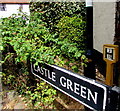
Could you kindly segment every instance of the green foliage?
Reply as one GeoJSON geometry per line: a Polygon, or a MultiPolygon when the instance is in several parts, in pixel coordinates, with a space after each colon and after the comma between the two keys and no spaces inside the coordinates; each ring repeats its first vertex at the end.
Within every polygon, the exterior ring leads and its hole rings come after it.
{"type": "MultiPolygon", "coordinates": [[[[85,25],[86,27],[85,23],[87,22],[83,21],[82,17],[77,18],[79,17],[70,17],[66,16],[62,18],[61,19],[57,25],[57,26],[59,30],[60,35],[59,33],[60,37],[60,38],[65,39],[67,38],[68,39],[71,41],[75,42],[80,43],[84,40],[85,37],[83,35],[85,31],[85,25]]],[[[78,47],[81,47],[81,43],[80,46],[78,47]]]]}
{"type": "Polygon", "coordinates": [[[34,58],[38,64],[38,62],[42,63],[55,64],[68,69],[78,72],[81,65],[81,58],[86,61],[86,57],[84,55],[85,46],[84,41],[85,22],[84,17],[85,15],[83,6],[85,4],[77,3],[57,3],[59,2],[51,3],[47,2],[41,3],[31,3],[31,12],[32,12],[29,18],[25,13],[21,12],[18,14],[13,14],[11,17],[2,19],[0,23],[2,24],[1,30],[2,42],[2,46],[0,46],[0,50],[2,51],[3,57],[2,55],[3,71],[3,75],[2,79],[5,84],[11,86],[11,88],[16,88],[20,94],[24,94],[30,97],[29,99],[33,104],[35,108],[42,108],[44,107],[49,108],[52,104],[52,103],[55,98],[56,91],[49,86],[44,82],[36,82],[35,80],[31,84],[31,76],[28,72],[27,66],[34,58]],[[33,86],[36,84],[37,83],[37,86],[33,86]]]}
{"type": "Polygon", "coordinates": [[[38,62],[43,63],[54,64],[58,64],[54,60],[56,57],[57,56],[67,59],[73,62],[73,58],[76,62],[76,60],[80,60],[80,58],[84,52],[84,42],[83,44],[84,39],[83,32],[84,34],[85,26],[85,21],[82,20],[82,16],[81,18],[73,17],[63,17],[60,21],[57,26],[59,31],[59,35],[55,33],[56,34],[51,34],[47,28],[46,27],[46,23],[45,23],[39,18],[43,15],[42,14],[37,12],[33,12],[32,14],[31,12],[31,17],[29,23],[25,22],[25,20],[28,20],[27,16],[24,14],[18,14],[18,18],[15,14],[9,18],[5,18],[2,22],[3,25],[2,30],[3,41],[3,45],[6,46],[6,44],[10,44],[13,48],[15,51],[17,55],[16,58],[16,62],[22,62],[26,63],[28,58],[29,58],[31,62],[33,58],[34,59],[38,62]],[[18,20],[18,24],[17,22],[18,20]]]}
{"type": "Polygon", "coordinates": [[[30,84],[29,78],[30,79],[29,77],[28,79],[28,73],[26,67],[25,68],[24,64],[22,68],[17,67],[19,66],[12,63],[14,61],[11,61],[14,59],[11,58],[10,58],[4,63],[3,67],[2,78],[2,83],[5,85],[9,86],[9,89],[13,89],[19,92],[19,94],[26,94],[24,93],[26,90],[26,86],[27,88],[28,84],[30,84]],[[11,60],[9,59],[13,59],[12,60],[11,60]]]}
{"type": "Polygon", "coordinates": [[[43,22],[39,19],[36,17],[41,15],[38,13],[34,13],[34,15],[35,16],[31,17],[31,22],[29,24],[25,23],[23,17],[25,16],[23,15],[19,17],[13,16],[9,17],[11,18],[6,18],[2,21],[3,25],[2,29],[3,43],[5,47],[6,43],[12,45],[17,54],[17,59],[16,57],[17,62],[26,62],[28,57],[30,57],[30,61],[33,58],[37,60],[37,62],[42,62],[53,63],[54,53],[54,47],[50,46],[49,42],[52,40],[54,41],[54,36],[51,35],[46,27],[45,27],[43,22]],[[18,25],[20,20],[22,21],[20,25],[18,25]],[[18,24],[17,22],[18,20],[18,24]]]}
{"type": "Polygon", "coordinates": [[[2,77],[4,82],[4,84],[10,84],[14,81],[15,77],[15,76],[11,74],[7,76],[5,73],[2,73],[2,77]],[[6,77],[7,77],[7,78],[6,79],[6,77]]]}
{"type": "Polygon", "coordinates": [[[77,58],[81,57],[82,54],[84,54],[85,46],[84,41],[85,39],[84,34],[85,30],[85,26],[86,22],[84,21],[83,20],[81,16],[81,18],[79,17],[80,18],[76,17],[70,17],[66,16],[62,18],[61,19],[57,25],[59,32],[59,43],[57,44],[61,45],[61,49],[63,53],[67,56],[72,59],[74,58],[75,59],[79,59],[77,58]]]}
{"type": "MultiPolygon", "coordinates": [[[[2,51],[3,57],[2,57],[4,62],[3,67],[4,68],[3,71],[4,73],[2,78],[3,84],[11,86],[8,88],[17,90],[20,93],[18,94],[22,94],[26,95],[26,91],[27,86],[32,85],[30,82],[29,74],[26,69],[25,67],[27,63],[28,60],[31,61],[34,59],[38,62],[43,63],[54,63],[54,58],[55,54],[54,47],[50,44],[49,44],[51,40],[54,41],[54,36],[52,36],[49,32],[49,30],[45,27],[45,23],[41,21],[41,20],[37,17],[42,15],[39,13],[34,13],[33,12],[34,16],[31,16],[29,23],[27,23],[29,18],[24,14],[20,12],[18,15],[12,15],[11,17],[2,19],[1,24],[2,22],[2,31],[1,36],[2,34],[2,40],[3,46],[2,51]],[[11,57],[12,59],[14,54],[14,59],[11,60],[11,57]],[[16,65],[20,63],[21,64],[20,66],[16,65]],[[11,61],[13,63],[10,63],[10,59],[11,61]]],[[[47,104],[50,105],[54,98],[49,99],[52,95],[53,97],[52,89],[46,88],[49,92],[45,92],[43,87],[43,91],[49,95],[48,98],[42,96],[42,98],[39,98],[40,95],[38,95],[39,91],[34,95],[40,99],[38,101],[38,98],[34,104],[33,102],[34,106],[41,99],[43,105],[47,104]]],[[[31,93],[31,98],[33,95],[33,93],[31,93]]],[[[34,90],[35,91],[36,87],[34,90]]],[[[34,96],[32,99],[33,100],[34,96]]]]}
{"type": "Polygon", "coordinates": [[[85,20],[85,18],[86,12],[84,6],[85,8],[85,3],[83,2],[31,2],[30,8],[31,12],[38,11],[38,12],[43,14],[42,16],[42,20],[47,23],[47,27],[49,28],[51,32],[56,32],[57,28],[56,29],[56,25],[62,17],[67,16],[71,17],[75,16],[80,17],[80,16],[84,17],[85,20]]]}
{"type": "Polygon", "coordinates": [[[30,8],[31,12],[38,12],[42,14],[42,16],[39,16],[40,19],[46,23],[46,27],[49,28],[50,33],[53,34],[54,34],[54,42],[52,39],[50,43],[53,43],[54,45],[54,50],[56,54],[54,55],[60,56],[58,57],[62,60],[58,62],[56,63],[57,62],[53,63],[56,64],[60,66],[64,66],[62,65],[66,64],[66,59],[67,59],[72,62],[79,61],[82,59],[80,57],[84,54],[85,46],[85,42],[84,44],[85,37],[84,35],[86,23],[85,24],[85,19],[86,11],[84,7],[85,7],[85,3],[83,2],[31,2],[30,8]]]}
{"type": "Polygon", "coordinates": [[[27,88],[26,95],[28,100],[24,100],[27,101],[29,100],[30,103],[33,103],[33,109],[44,109],[42,108],[48,109],[49,107],[49,109],[53,108],[53,102],[55,98],[56,92],[56,90],[55,90],[50,86],[45,83],[47,82],[41,81],[39,84],[38,82],[36,87],[32,92],[29,87],[27,88]]]}

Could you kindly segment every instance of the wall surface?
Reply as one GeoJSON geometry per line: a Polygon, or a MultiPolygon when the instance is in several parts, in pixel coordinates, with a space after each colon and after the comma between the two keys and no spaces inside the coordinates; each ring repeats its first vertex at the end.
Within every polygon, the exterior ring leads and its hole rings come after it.
{"type": "MultiPolygon", "coordinates": [[[[13,13],[17,14],[18,12],[18,10],[20,6],[20,4],[6,4],[6,11],[0,11],[0,18],[8,17],[12,15],[13,13]]],[[[29,5],[30,4],[24,4],[22,5],[23,9],[23,13],[24,12],[28,13],[28,16],[30,14],[29,5]]]]}
{"type": "Polygon", "coordinates": [[[93,5],[93,33],[94,45],[93,45],[96,50],[102,53],[103,51],[103,45],[106,44],[112,44],[115,42],[113,41],[115,34],[115,19],[116,7],[116,3],[114,2],[94,2],[93,5]]]}

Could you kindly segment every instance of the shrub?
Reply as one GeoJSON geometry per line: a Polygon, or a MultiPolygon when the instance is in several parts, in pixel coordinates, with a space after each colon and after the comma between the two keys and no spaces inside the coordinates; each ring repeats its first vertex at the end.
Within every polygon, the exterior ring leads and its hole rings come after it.
{"type": "Polygon", "coordinates": [[[47,83],[42,82],[38,84],[40,81],[33,80],[33,84],[31,84],[30,80],[35,78],[31,77],[30,73],[28,73],[29,67],[27,67],[33,59],[36,60],[36,65],[38,62],[42,63],[55,64],[60,66],[65,67],[65,65],[71,69],[77,72],[81,64],[80,63],[81,57],[85,58],[84,53],[85,47],[84,43],[85,37],[84,39],[85,24],[84,17],[79,16],[77,15],[80,10],[79,8],[80,4],[79,5],[71,3],[65,4],[67,3],[40,3],[41,8],[37,7],[37,9],[32,12],[30,17],[28,17],[25,13],[21,12],[18,15],[14,14],[11,17],[7,18],[1,19],[2,31],[1,33],[2,37],[2,44],[3,44],[0,48],[2,50],[3,58],[2,56],[3,60],[2,62],[4,67],[3,71],[4,75],[3,78],[3,82],[11,86],[11,88],[16,88],[19,92],[21,94],[29,95],[31,100],[35,106],[40,104],[39,103],[38,101],[41,101],[42,105],[47,107],[46,105],[48,102],[49,106],[54,99],[49,99],[55,96],[55,90],[50,87],[49,87],[45,84],[47,83]],[[10,67],[6,64],[10,62],[11,59],[12,63],[10,67]],[[55,13],[56,17],[54,18],[53,12],[55,13]],[[42,95],[38,95],[40,90],[42,95]],[[44,87],[43,83],[47,86],[44,87]],[[28,88],[26,88],[27,86],[28,84],[28,88]],[[31,89],[31,87],[35,87],[31,89]],[[37,89],[42,88],[39,90],[37,89]],[[15,68],[12,67],[15,66],[15,68]],[[35,86],[29,86],[31,85],[35,86]],[[51,7],[54,6],[53,8],[51,7]],[[68,9],[70,10],[65,10],[68,9]],[[60,14],[59,12],[60,9],[60,14]],[[10,69],[13,68],[12,70],[10,69]]]}
{"type": "Polygon", "coordinates": [[[82,16],[85,19],[86,12],[84,6],[85,8],[85,3],[83,2],[31,2],[30,8],[31,12],[38,11],[38,12],[43,14],[41,19],[45,22],[47,23],[47,29],[48,27],[51,33],[55,33],[57,30],[56,25],[62,17],[67,16],[71,17],[75,16],[80,17],[82,16]]]}

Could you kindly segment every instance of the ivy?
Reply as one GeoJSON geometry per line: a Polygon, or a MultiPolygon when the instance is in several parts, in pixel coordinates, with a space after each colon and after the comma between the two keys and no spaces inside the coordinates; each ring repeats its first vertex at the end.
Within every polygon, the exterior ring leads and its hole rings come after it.
{"type": "Polygon", "coordinates": [[[26,88],[27,84],[28,83],[23,81],[29,81],[28,76],[30,77],[26,69],[25,72],[24,71],[23,65],[25,65],[25,70],[29,60],[30,63],[34,58],[36,61],[36,65],[39,61],[40,63],[55,64],[64,67],[71,70],[75,72],[79,72],[79,68],[81,65],[81,59],[86,61],[86,58],[84,54],[85,48],[85,43],[84,45],[85,38],[85,34],[84,36],[86,21],[85,23],[85,18],[84,7],[83,9],[84,4],[78,3],[60,3],[58,2],[54,3],[49,3],[47,2],[43,3],[32,3],[31,6],[31,13],[30,17],[26,14],[20,11],[18,14],[14,14],[10,17],[1,19],[0,22],[2,26],[1,29],[2,42],[2,46],[0,46],[0,50],[2,51],[3,56],[3,58],[2,62],[5,66],[7,61],[9,63],[10,58],[14,58],[13,63],[18,65],[18,67],[23,68],[22,70],[24,73],[22,77],[25,77],[25,80],[20,78],[19,81],[22,81],[18,83],[18,78],[22,76],[16,75],[12,75],[13,69],[11,72],[9,71],[4,70],[4,74],[3,79],[4,83],[11,85],[11,83],[15,87],[20,90],[21,94],[25,93],[28,96],[30,96],[30,101],[34,102],[34,105],[37,106],[40,104],[38,101],[42,102],[40,103],[43,105],[48,104],[50,105],[52,101],[53,103],[54,98],[52,99],[56,93],[53,89],[47,86],[46,83],[42,82],[39,84],[37,83],[36,87],[31,90],[30,91],[30,87],[26,88]],[[16,83],[21,84],[18,86],[16,86],[16,83]],[[39,90],[41,91],[41,95],[39,95],[39,90]]]}
{"type": "Polygon", "coordinates": [[[85,8],[85,3],[83,2],[31,2],[30,6],[30,10],[31,12],[38,11],[38,12],[43,14],[41,18],[41,19],[48,24],[45,26],[48,26],[46,27],[50,29],[51,33],[55,32],[57,30],[56,25],[62,17],[67,16],[71,17],[75,16],[80,17],[82,16],[85,19],[86,12],[84,6],[85,8]]]}
{"type": "MultiPolygon", "coordinates": [[[[18,14],[19,16],[18,17],[14,15],[9,18],[4,18],[6,19],[2,20],[3,26],[2,30],[3,42],[4,44],[7,43],[11,45],[16,52],[17,55],[16,62],[26,62],[28,57],[30,58],[30,61],[32,61],[32,59],[36,59],[36,61],[42,63],[55,64],[54,58],[55,60],[56,56],[60,56],[66,58],[67,58],[70,60],[75,59],[75,60],[79,59],[80,61],[80,57],[84,54],[85,45],[84,47],[84,42],[85,38],[83,34],[84,34],[85,28],[85,21],[82,20],[82,18],[74,17],[66,17],[68,16],[61,18],[61,19],[57,25],[59,34],[51,34],[47,28],[46,27],[46,23],[36,17],[41,16],[43,15],[37,12],[33,12],[34,16],[32,16],[28,24],[24,19],[23,20],[25,14],[20,16],[20,14],[18,14]],[[19,21],[18,23],[15,23],[19,20],[21,21],[21,25],[18,25],[19,21]],[[15,24],[10,24],[11,22],[15,24]]],[[[28,20],[28,18],[25,19],[28,20]]]]}
{"type": "Polygon", "coordinates": [[[82,54],[84,54],[85,46],[84,42],[85,40],[84,34],[85,30],[85,24],[86,24],[84,20],[83,20],[81,16],[81,18],[75,17],[70,17],[66,16],[62,18],[61,19],[57,25],[59,32],[59,41],[58,43],[61,47],[62,52],[67,56],[72,59],[74,58],[75,59],[79,59],[77,58],[81,57],[82,54]]]}
{"type": "MultiPolygon", "coordinates": [[[[13,47],[17,54],[17,59],[16,57],[17,62],[23,62],[27,61],[27,59],[29,56],[31,61],[33,57],[35,59],[39,62],[44,62],[42,61],[49,63],[49,62],[52,63],[54,62],[50,60],[53,60],[54,54],[54,50],[49,46],[48,42],[53,39],[55,38],[50,34],[48,30],[44,25],[44,23],[40,20],[32,21],[28,24],[24,22],[21,22],[21,25],[18,25],[16,22],[20,20],[23,21],[24,21],[23,16],[24,18],[23,14],[21,17],[17,16],[19,17],[13,15],[9,18],[4,18],[6,19],[2,20],[3,25],[2,32],[3,39],[3,43],[7,43],[13,46],[13,47]],[[11,22],[15,24],[10,24],[11,22]]],[[[33,18],[31,18],[31,20],[36,18],[37,20],[37,16],[40,14],[33,13],[35,14],[33,18]]]]}
{"type": "MultiPolygon", "coordinates": [[[[38,82],[36,88],[32,91],[31,92],[30,87],[27,87],[27,91],[25,92],[27,97],[29,98],[29,100],[30,103],[34,103],[35,104],[31,107],[34,109],[45,109],[43,108],[47,109],[52,107],[53,109],[54,105],[53,107],[53,102],[55,98],[56,93],[56,89],[55,91],[51,86],[48,85],[43,81],[42,80],[39,84],[38,82]]],[[[24,100],[24,101],[28,101],[28,100],[24,100]]]]}

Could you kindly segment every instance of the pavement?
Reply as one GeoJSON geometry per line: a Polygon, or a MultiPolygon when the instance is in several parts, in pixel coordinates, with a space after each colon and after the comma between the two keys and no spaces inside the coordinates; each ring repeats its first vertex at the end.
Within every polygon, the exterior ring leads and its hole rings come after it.
{"type": "Polygon", "coordinates": [[[6,109],[4,110],[9,109],[14,109],[12,110],[17,111],[19,109],[23,109],[21,110],[26,109],[27,109],[27,106],[23,100],[24,99],[15,92],[16,91],[10,90],[5,90],[0,93],[0,111],[1,111],[1,109],[6,109]]]}

